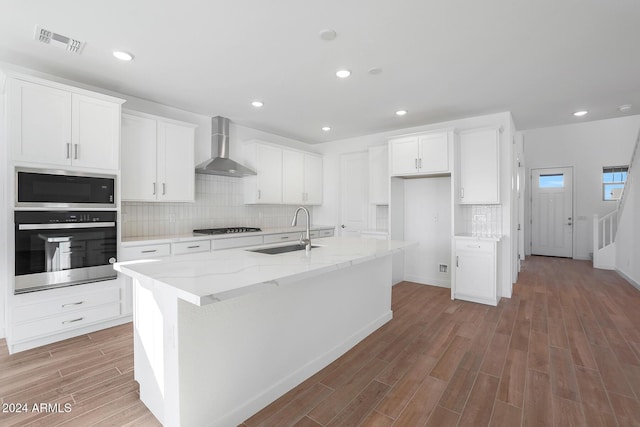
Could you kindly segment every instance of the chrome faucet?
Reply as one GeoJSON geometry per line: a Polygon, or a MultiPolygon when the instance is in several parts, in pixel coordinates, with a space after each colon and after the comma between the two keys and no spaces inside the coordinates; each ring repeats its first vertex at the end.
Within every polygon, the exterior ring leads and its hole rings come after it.
{"type": "Polygon", "coordinates": [[[297,226],[297,217],[300,210],[304,211],[306,215],[306,226],[305,237],[303,240],[303,233],[301,233],[299,243],[305,245],[305,251],[308,253],[311,249],[310,225],[310,216],[309,212],[306,208],[301,206],[296,209],[292,222],[292,226],[297,226]]]}

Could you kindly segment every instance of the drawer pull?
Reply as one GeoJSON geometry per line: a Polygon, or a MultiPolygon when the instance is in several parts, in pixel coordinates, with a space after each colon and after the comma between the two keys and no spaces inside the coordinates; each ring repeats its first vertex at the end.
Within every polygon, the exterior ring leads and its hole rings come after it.
{"type": "Polygon", "coordinates": [[[69,320],[63,321],[62,324],[74,323],[75,322],[81,321],[85,318],[84,317],[80,317],[80,318],[69,320]]]}
{"type": "Polygon", "coordinates": [[[187,249],[194,249],[202,247],[199,245],[193,245],[195,246],[188,246],[187,249]]]}
{"type": "Polygon", "coordinates": [[[70,303],[62,304],[62,308],[69,306],[73,306],[80,305],[84,303],[84,301],[78,301],[80,302],[76,302],[70,303]]]}
{"type": "Polygon", "coordinates": [[[479,245],[470,245],[470,244],[466,246],[469,248],[476,248],[478,249],[482,247],[479,245]]]}
{"type": "Polygon", "coordinates": [[[155,249],[151,250],[144,250],[140,252],[142,253],[153,253],[158,251],[155,249]]]}
{"type": "Polygon", "coordinates": [[[291,238],[288,236],[284,236],[280,238],[283,240],[285,240],[291,238]]]}

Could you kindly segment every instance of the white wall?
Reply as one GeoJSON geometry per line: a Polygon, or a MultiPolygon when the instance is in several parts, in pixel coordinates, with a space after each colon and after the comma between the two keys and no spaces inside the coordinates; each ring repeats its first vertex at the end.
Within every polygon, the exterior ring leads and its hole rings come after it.
{"type": "Polygon", "coordinates": [[[0,165],[3,165],[0,169],[0,338],[5,337],[5,298],[7,290],[10,289],[9,285],[11,278],[9,271],[10,269],[8,263],[14,258],[8,256],[7,249],[9,244],[6,240],[9,233],[7,229],[10,220],[6,218],[8,211],[7,207],[8,199],[7,177],[8,171],[4,170],[7,162],[8,149],[5,138],[5,122],[4,117],[5,97],[2,93],[2,78],[0,75],[0,165]]]}
{"type": "Polygon", "coordinates": [[[592,218],[594,214],[603,215],[616,210],[616,202],[606,202],[602,200],[602,167],[624,165],[629,163],[640,125],[640,115],[589,122],[524,131],[524,154],[526,158],[526,169],[527,189],[525,201],[525,253],[530,254],[531,230],[529,224],[531,210],[530,201],[530,169],[551,167],[574,166],[574,259],[589,259],[593,251],[592,230],[592,218]]]}
{"type": "Polygon", "coordinates": [[[503,126],[500,143],[501,149],[501,203],[503,211],[503,236],[500,264],[498,292],[501,296],[511,297],[511,284],[515,279],[517,272],[513,270],[513,257],[517,256],[517,246],[512,241],[512,228],[511,211],[513,160],[513,147],[514,128],[510,113],[506,112],[414,127],[340,140],[314,145],[317,150],[324,155],[324,186],[323,205],[314,209],[314,220],[319,224],[340,224],[340,154],[367,150],[370,146],[386,145],[389,138],[412,133],[433,131],[445,128],[453,128],[457,130],[462,130],[490,126],[503,126]]]}
{"type": "Polygon", "coordinates": [[[638,214],[640,207],[640,158],[638,153],[630,172],[629,185],[625,190],[624,201],[615,243],[616,247],[616,268],[621,273],[637,287],[640,289],[640,225],[638,222],[638,214]]]}

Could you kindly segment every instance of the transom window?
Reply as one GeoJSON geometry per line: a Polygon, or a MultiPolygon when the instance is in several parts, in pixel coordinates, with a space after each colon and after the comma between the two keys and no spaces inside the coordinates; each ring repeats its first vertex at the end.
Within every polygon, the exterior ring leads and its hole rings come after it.
{"type": "Polygon", "coordinates": [[[602,184],[603,200],[608,201],[614,201],[619,200],[627,178],[628,172],[628,166],[617,166],[615,167],[603,167],[602,180],[602,184]]]}

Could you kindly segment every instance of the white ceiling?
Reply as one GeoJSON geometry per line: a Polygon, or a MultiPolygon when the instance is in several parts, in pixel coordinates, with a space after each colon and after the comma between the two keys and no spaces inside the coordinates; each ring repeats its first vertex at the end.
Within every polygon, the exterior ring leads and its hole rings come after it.
{"type": "Polygon", "coordinates": [[[184,0],[180,1],[124,0],[97,1],[57,0],[0,0],[0,60],[209,116],[224,115],[239,124],[312,143],[509,110],[519,130],[640,113],[640,3],[636,0],[385,0],[184,0]],[[80,56],[33,40],[33,34],[36,25],[87,43],[80,56]],[[110,52],[116,48],[133,52],[135,60],[126,64],[113,58],[110,52]],[[331,27],[339,36],[329,43],[319,37],[320,30],[331,27]],[[334,72],[342,67],[352,70],[352,77],[340,81],[334,72]],[[571,112],[583,108],[591,111],[585,118],[575,119],[571,112]],[[616,110],[622,103],[635,105],[624,114],[616,110]],[[259,110],[249,104],[256,98],[266,104],[259,110]],[[410,113],[400,118],[393,113],[402,107],[410,113]],[[367,74],[372,67],[383,68],[380,75],[367,74]],[[333,127],[331,132],[320,131],[325,124],[333,127]]]}

